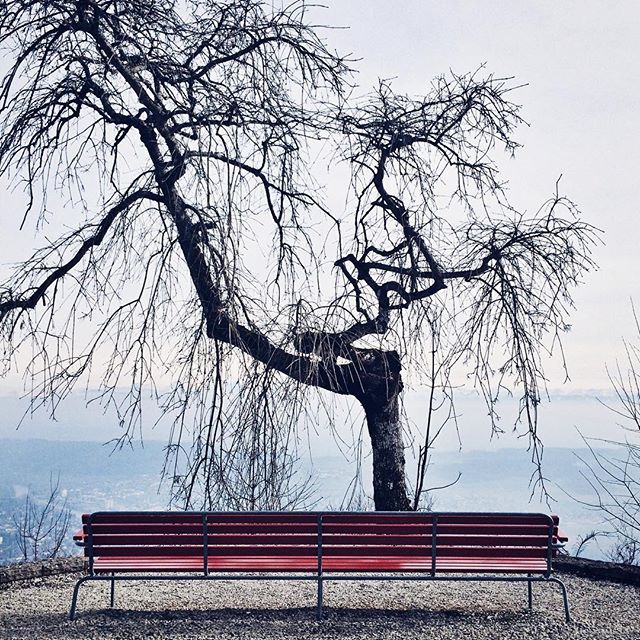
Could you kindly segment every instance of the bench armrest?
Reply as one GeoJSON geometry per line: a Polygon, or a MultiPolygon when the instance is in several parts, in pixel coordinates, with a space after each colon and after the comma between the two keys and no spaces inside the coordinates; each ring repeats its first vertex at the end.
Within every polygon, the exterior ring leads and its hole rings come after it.
{"type": "Polygon", "coordinates": [[[74,533],[73,538],[74,541],[77,546],[82,546],[80,547],[86,546],[86,540],[87,536],[82,528],[74,533]]]}

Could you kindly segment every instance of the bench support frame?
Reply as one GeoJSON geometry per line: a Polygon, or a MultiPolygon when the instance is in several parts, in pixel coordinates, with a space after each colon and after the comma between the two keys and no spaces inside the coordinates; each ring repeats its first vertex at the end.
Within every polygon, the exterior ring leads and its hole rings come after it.
{"type": "Polygon", "coordinates": [[[170,580],[302,580],[317,581],[317,619],[321,621],[323,612],[323,604],[324,582],[329,580],[342,581],[369,581],[373,580],[414,581],[463,581],[486,582],[526,582],[528,586],[528,610],[532,611],[532,586],[533,582],[544,583],[555,583],[560,586],[564,607],[566,623],[571,623],[570,608],[565,584],[558,577],[542,575],[538,576],[529,575],[525,577],[513,576],[468,576],[437,574],[433,576],[429,574],[408,575],[404,574],[374,575],[357,573],[352,575],[323,573],[317,575],[303,574],[276,574],[254,575],[240,574],[236,575],[207,573],[207,575],[177,574],[144,575],[138,574],[117,575],[99,574],[84,576],[77,581],[73,591],[72,601],[69,616],[70,621],[75,619],[79,589],[85,583],[91,581],[110,581],[111,608],[114,606],[115,582],[133,580],[157,580],[161,581],[170,580]]]}

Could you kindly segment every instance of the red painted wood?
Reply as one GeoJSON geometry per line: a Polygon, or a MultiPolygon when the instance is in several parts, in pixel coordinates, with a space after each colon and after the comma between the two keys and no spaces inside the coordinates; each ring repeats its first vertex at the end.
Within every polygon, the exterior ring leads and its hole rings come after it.
{"type": "MultiPolygon", "coordinates": [[[[432,546],[431,530],[428,535],[421,535],[364,534],[360,533],[352,534],[322,534],[323,546],[340,545],[363,546],[374,545],[395,547],[396,546],[432,546]]],[[[514,536],[462,535],[437,535],[437,545],[486,546],[539,546],[547,548],[548,536],[514,536]]],[[[226,535],[209,534],[208,539],[210,545],[246,545],[279,544],[317,544],[317,535],[280,534],[226,535]]]]}
{"type": "MultiPolygon", "coordinates": [[[[254,523],[316,523],[319,514],[311,512],[290,512],[256,513],[248,512],[246,513],[210,513],[207,517],[208,522],[213,524],[254,523]]],[[[365,513],[334,513],[328,512],[322,514],[324,523],[371,524],[431,524],[432,516],[427,513],[415,513],[387,514],[375,512],[365,513]]],[[[123,522],[121,523],[154,522],[166,523],[175,522],[193,522],[200,523],[202,517],[200,513],[169,512],[157,514],[141,512],[132,514],[123,514],[116,512],[94,514],[92,522],[97,523],[123,522]]],[[[533,524],[548,523],[547,517],[535,514],[518,516],[506,514],[438,514],[438,524],[477,524],[494,523],[517,524],[533,524]]],[[[82,518],[83,524],[89,520],[89,514],[83,514],[82,518]]],[[[554,524],[558,525],[558,516],[551,515],[554,524]]]]}
{"type": "MultiPolygon", "coordinates": [[[[479,556],[507,558],[546,558],[546,548],[536,547],[482,547],[436,546],[436,553],[437,557],[472,557],[479,556]]],[[[423,556],[431,558],[431,546],[417,547],[383,547],[377,546],[355,547],[323,547],[323,559],[332,556],[379,556],[423,556]]]]}
{"type": "Polygon", "coordinates": [[[154,558],[96,558],[94,561],[94,571],[98,573],[127,572],[202,572],[203,566],[203,559],[202,555],[190,557],[178,557],[170,558],[166,557],[154,558]]]}
{"type": "MultiPolygon", "coordinates": [[[[121,523],[117,524],[100,524],[92,525],[91,529],[94,535],[100,534],[111,535],[127,535],[131,534],[150,535],[158,534],[159,535],[172,535],[193,534],[202,536],[203,532],[203,528],[202,524],[172,524],[168,525],[160,524],[134,524],[121,523]]],[[[88,534],[89,527],[85,526],[84,531],[88,534]]]]}
{"type": "Polygon", "coordinates": [[[134,546],[130,547],[122,546],[106,546],[94,547],[94,557],[126,557],[133,558],[156,557],[169,557],[198,556],[202,558],[204,553],[202,543],[201,545],[183,546],[134,546]]]}
{"type": "MultiPolygon", "coordinates": [[[[202,527],[201,523],[172,524],[126,523],[113,523],[109,524],[93,524],[92,529],[94,534],[142,534],[202,534],[202,527]]],[[[548,526],[476,525],[444,525],[438,525],[438,535],[538,536],[548,536],[548,526]]],[[[323,534],[372,535],[407,535],[430,536],[432,531],[431,525],[400,525],[384,527],[360,523],[355,525],[339,524],[323,524],[323,534]]],[[[208,530],[210,535],[236,533],[242,535],[262,534],[269,535],[281,534],[286,535],[298,534],[317,535],[318,528],[316,524],[292,526],[284,523],[270,525],[264,523],[259,525],[253,524],[209,525],[208,530]]],[[[88,533],[88,527],[84,526],[84,532],[88,533]]]]}
{"type": "MultiPolygon", "coordinates": [[[[328,523],[323,521],[322,529],[324,534],[356,533],[382,535],[431,535],[432,529],[432,524],[409,524],[387,525],[359,523],[328,523]]],[[[514,535],[548,535],[548,525],[510,525],[506,524],[480,525],[438,524],[438,534],[476,534],[499,535],[503,534],[514,535]]],[[[310,525],[306,524],[299,525],[294,528],[289,525],[247,524],[222,524],[216,526],[210,525],[208,529],[210,533],[236,533],[240,534],[259,533],[272,533],[285,532],[305,534],[316,534],[318,529],[317,524],[310,525]]]]}
{"type": "MultiPolygon", "coordinates": [[[[184,545],[203,545],[203,536],[202,532],[176,534],[172,533],[160,534],[111,534],[93,533],[93,543],[95,547],[110,545],[114,546],[165,545],[175,546],[184,545]]],[[[393,548],[403,546],[431,546],[431,535],[367,535],[359,534],[323,534],[323,546],[342,545],[363,547],[374,545],[393,548]]],[[[244,535],[210,534],[207,539],[210,546],[259,545],[309,545],[316,546],[318,539],[317,534],[311,535],[289,534],[278,533],[276,534],[248,534],[244,535]]],[[[548,538],[544,536],[498,536],[476,535],[437,535],[437,546],[480,546],[503,547],[509,546],[522,547],[538,546],[546,548],[548,538]]]]}
{"type": "MultiPolygon", "coordinates": [[[[485,514],[471,515],[449,514],[438,514],[438,525],[443,524],[469,524],[473,525],[484,524],[501,524],[499,523],[514,525],[549,525],[549,518],[545,516],[536,514],[512,516],[508,514],[485,514]]],[[[557,524],[557,516],[550,516],[556,526],[557,524]]]]}
{"type": "Polygon", "coordinates": [[[233,523],[254,524],[267,523],[294,524],[317,523],[318,514],[313,512],[296,512],[284,513],[280,512],[268,513],[248,513],[212,513],[207,516],[208,523],[212,524],[233,523]]]}
{"type": "MultiPolygon", "coordinates": [[[[208,569],[213,572],[315,572],[317,565],[315,559],[302,556],[289,556],[277,558],[268,558],[257,556],[230,556],[210,559],[208,569]]],[[[376,556],[368,556],[327,558],[323,562],[323,572],[426,572],[431,570],[431,559],[422,557],[385,558],[381,559],[376,556]]],[[[196,572],[202,570],[202,557],[157,558],[148,557],[133,561],[129,558],[100,558],[95,561],[94,567],[97,572],[196,572]]],[[[539,560],[508,561],[491,558],[449,558],[437,562],[437,571],[451,573],[544,573],[546,569],[546,562],[539,560]]]]}
{"type": "Polygon", "coordinates": [[[93,544],[96,548],[104,546],[129,546],[133,547],[146,546],[203,546],[204,542],[202,531],[198,534],[153,534],[145,535],[135,534],[131,535],[117,534],[93,534],[93,544]]]}
{"type": "MultiPolygon", "coordinates": [[[[181,524],[187,523],[202,524],[202,516],[199,514],[192,514],[181,512],[166,512],[159,514],[141,512],[133,514],[124,514],[116,512],[94,514],[91,520],[92,524],[107,523],[149,523],[170,524],[174,523],[181,524]]],[[[87,524],[89,520],[89,514],[83,514],[82,518],[83,524],[87,524]]]]}
{"type": "Polygon", "coordinates": [[[323,525],[336,524],[346,524],[350,525],[359,523],[369,525],[378,525],[387,526],[413,524],[431,525],[433,520],[433,516],[427,513],[414,513],[388,514],[373,512],[368,513],[329,513],[323,514],[323,525]]]}
{"type": "MultiPolygon", "coordinates": [[[[437,557],[495,557],[508,559],[517,558],[546,558],[546,548],[538,547],[461,547],[457,546],[445,547],[437,546],[437,557]]],[[[169,557],[203,555],[202,546],[188,546],[104,546],[94,547],[94,557],[136,557],[165,556],[169,557]]],[[[342,546],[323,546],[323,558],[342,556],[356,557],[361,556],[392,557],[414,556],[431,557],[431,547],[426,546],[420,547],[411,546],[391,547],[370,545],[362,547],[342,546]]],[[[235,546],[223,546],[209,547],[210,557],[235,556],[249,550],[252,555],[268,558],[274,558],[282,556],[317,556],[317,547],[313,545],[303,546],[266,545],[241,547],[235,546]]]]}
{"type": "MultiPolygon", "coordinates": [[[[538,515],[513,516],[498,514],[481,514],[470,516],[455,514],[437,514],[437,572],[473,572],[539,573],[547,570],[546,560],[550,520],[538,515]]],[[[128,514],[109,513],[92,517],[94,570],[98,572],[121,571],[202,572],[204,540],[201,515],[168,512],[161,514],[128,514]]],[[[318,513],[243,514],[213,513],[207,515],[210,571],[313,571],[317,569],[318,513]]],[[[431,571],[432,514],[374,514],[323,513],[323,571],[431,571]]],[[[89,515],[83,515],[83,531],[76,532],[74,539],[87,541],[89,515]]],[[[554,516],[554,532],[557,540],[566,540],[566,536],[557,530],[558,517],[554,516]]]]}
{"type": "Polygon", "coordinates": [[[208,524],[208,530],[210,534],[220,533],[223,534],[275,534],[279,533],[306,534],[317,535],[318,529],[317,522],[311,523],[243,523],[226,523],[208,524]]]}

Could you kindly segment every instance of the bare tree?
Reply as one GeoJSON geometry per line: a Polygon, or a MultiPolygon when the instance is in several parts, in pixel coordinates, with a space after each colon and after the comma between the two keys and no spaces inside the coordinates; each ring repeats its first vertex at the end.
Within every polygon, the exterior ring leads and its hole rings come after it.
{"type": "Polygon", "coordinates": [[[59,475],[55,481],[51,477],[48,497],[43,502],[33,497],[31,492],[27,493],[22,513],[13,517],[13,521],[16,528],[16,540],[24,561],[33,561],[54,558],[59,555],[68,532],[71,520],[71,513],[67,506],[67,499],[63,497],[59,487],[59,475]]]}
{"type": "MultiPolygon", "coordinates": [[[[613,561],[637,565],[640,561],[640,344],[624,341],[626,360],[622,365],[617,361],[614,369],[608,369],[608,375],[618,401],[616,405],[605,405],[619,418],[623,420],[618,426],[625,439],[584,439],[591,453],[590,460],[581,459],[589,469],[583,474],[593,491],[594,500],[580,502],[601,513],[609,529],[617,538],[610,554],[613,561]],[[610,453],[597,450],[593,445],[598,443],[616,447],[610,453]]],[[[632,303],[636,329],[636,341],[640,340],[640,322],[632,303]]]]}
{"type": "Polygon", "coordinates": [[[352,100],[348,61],[328,49],[300,0],[275,11],[254,0],[153,1],[125,0],[11,0],[2,4],[0,39],[9,62],[0,89],[0,176],[27,193],[23,225],[35,223],[44,244],[16,268],[0,292],[0,320],[7,367],[27,353],[34,405],[50,403],[52,411],[80,380],[99,379],[101,400],[117,407],[127,439],[141,427],[144,395],[150,392],[175,421],[166,468],[184,505],[234,503],[238,486],[231,459],[250,460],[255,472],[246,489],[264,496],[248,503],[268,506],[275,491],[258,487],[296,451],[302,419],[317,420],[309,392],[317,392],[322,411],[331,393],[356,400],[363,409],[373,454],[373,492],[376,509],[407,509],[417,505],[423,484],[412,501],[406,480],[401,401],[403,370],[447,377],[454,365],[464,366],[488,402],[493,429],[498,429],[494,404],[503,387],[521,388],[521,417],[530,435],[534,460],[538,460],[537,410],[544,387],[543,356],[566,328],[572,288],[589,266],[593,229],[580,220],[573,204],[557,192],[535,215],[527,216],[508,206],[494,157],[499,147],[515,152],[514,129],[521,122],[518,107],[508,99],[514,83],[483,73],[437,77],[423,97],[402,96],[384,81],[366,98],[352,100]],[[319,184],[322,176],[336,183],[345,172],[346,211],[337,211],[319,184]],[[436,336],[436,358],[426,357],[436,336]]]}

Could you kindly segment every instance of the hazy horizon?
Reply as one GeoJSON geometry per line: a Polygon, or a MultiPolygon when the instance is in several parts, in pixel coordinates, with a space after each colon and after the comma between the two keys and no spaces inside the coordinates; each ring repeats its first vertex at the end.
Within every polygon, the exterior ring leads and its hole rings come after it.
{"type": "MultiPolygon", "coordinates": [[[[96,402],[87,407],[83,394],[74,394],[58,407],[56,421],[50,421],[44,409],[25,417],[20,428],[16,428],[28,407],[28,400],[0,394],[0,438],[67,440],[105,442],[121,436],[123,432],[112,410],[105,413],[96,402]]],[[[617,405],[615,394],[597,396],[581,392],[554,395],[550,402],[543,402],[540,407],[539,434],[544,446],[570,448],[584,445],[581,435],[592,438],[617,440],[621,437],[620,429],[616,426],[620,418],[602,404],[617,405]]],[[[486,407],[481,399],[472,392],[462,391],[456,394],[456,406],[458,414],[458,432],[453,424],[447,425],[436,445],[438,450],[455,451],[461,446],[464,451],[483,450],[489,451],[499,448],[526,448],[528,439],[518,437],[524,430],[514,433],[512,429],[517,409],[517,398],[503,400],[498,406],[502,419],[500,424],[505,433],[492,437],[486,407]]],[[[154,427],[155,422],[160,418],[160,412],[150,399],[143,414],[142,440],[168,442],[170,424],[167,420],[154,427]]],[[[316,432],[301,434],[301,438],[317,455],[332,455],[340,452],[326,421],[320,424],[316,432]]],[[[349,441],[354,430],[358,430],[362,422],[361,409],[343,402],[337,405],[335,417],[338,432],[343,440],[349,441]]],[[[426,393],[410,391],[405,394],[404,402],[407,413],[411,418],[414,436],[420,432],[420,419],[425,415],[426,393]]],[[[139,432],[135,439],[140,441],[139,432]]]]}

